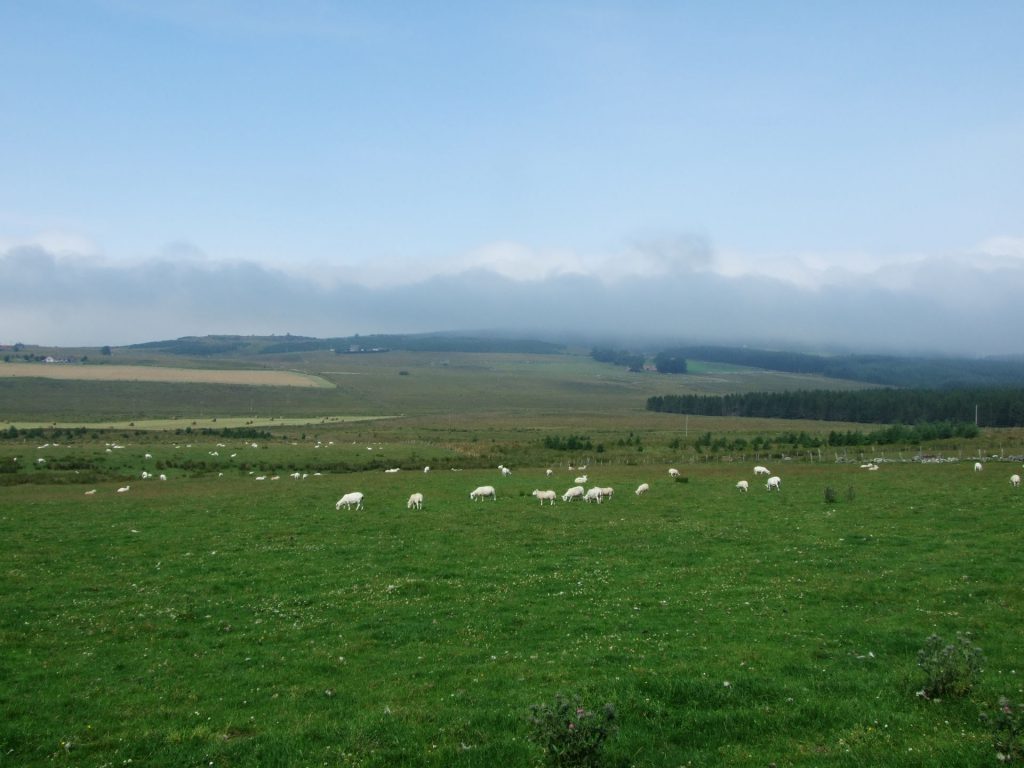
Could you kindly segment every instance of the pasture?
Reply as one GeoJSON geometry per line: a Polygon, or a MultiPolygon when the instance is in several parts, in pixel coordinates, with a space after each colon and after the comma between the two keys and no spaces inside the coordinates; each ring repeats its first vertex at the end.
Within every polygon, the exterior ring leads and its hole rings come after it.
{"type": "MultiPolygon", "coordinates": [[[[996,764],[990,732],[978,717],[1003,695],[1022,700],[1022,493],[1008,483],[1024,452],[1022,430],[984,431],[979,439],[922,446],[867,446],[841,451],[805,450],[795,436],[866,428],[862,425],[685,416],[644,411],[648,395],[854,386],[846,382],[699,364],[684,378],[632,373],[578,355],[396,354],[344,356],[316,352],[259,358],[267,370],[298,371],[333,384],[322,388],[202,383],[191,371],[251,366],[251,360],[182,360],[176,381],[70,381],[0,378],[0,749],[0,765],[379,766],[538,766],[543,756],[528,738],[529,707],[575,691],[593,708],[614,703],[621,727],[606,749],[605,766],[912,766],[996,764]],[[979,685],[965,698],[925,702],[916,653],[933,632],[950,639],[967,632],[987,656],[979,685]],[[567,490],[584,462],[590,484],[616,488],[610,502],[538,505],[533,489],[567,490]],[[762,462],[783,478],[781,492],[769,494],[751,469],[762,462]],[[341,494],[365,493],[363,511],[334,509],[341,494]],[[470,501],[477,485],[495,485],[498,500],[470,501]],[[405,508],[414,491],[426,497],[422,511],[405,508]],[[715,436],[714,447],[694,445],[702,433],[715,436]],[[911,462],[922,453],[954,462],[911,462]],[[632,492],[641,481],[652,487],[642,498],[632,492]],[[879,472],[857,466],[881,457],[879,472]]],[[[119,361],[166,366],[179,359],[139,350],[123,359],[119,361]]]]}
{"type": "MultiPolygon", "coordinates": [[[[977,718],[1002,695],[1022,699],[1022,496],[1007,480],[1019,463],[991,462],[978,474],[968,464],[886,464],[877,473],[829,462],[771,465],[783,479],[781,492],[768,494],[746,464],[680,464],[682,478],[670,480],[666,464],[594,463],[586,470],[592,482],[616,487],[610,502],[540,505],[529,495],[536,487],[565,491],[575,473],[562,463],[512,466],[510,478],[489,467],[419,471],[411,462],[441,459],[454,467],[466,457],[453,449],[341,440],[247,447],[275,468],[311,468],[327,451],[354,456],[369,447],[410,464],[400,472],[354,471],[257,481],[251,457],[223,473],[168,468],[169,481],[132,479],[127,493],[108,475],[8,486],[0,493],[0,640],[3,644],[0,753],[9,765],[422,766],[539,766],[542,755],[527,739],[528,706],[576,691],[593,707],[610,701],[618,709],[620,730],[606,747],[607,766],[913,766],[997,764],[989,732],[977,718]],[[932,632],[950,638],[966,631],[987,655],[981,683],[964,699],[923,701],[916,653],[932,632]],[[334,501],[351,489],[366,493],[364,511],[335,511],[334,501]],[[497,501],[471,502],[468,491],[484,482],[497,487],[497,501]],[[405,509],[413,491],[426,495],[423,511],[405,509]],[[752,481],[748,495],[733,488],[740,477],[752,481]],[[652,485],[643,498],[631,493],[641,480],[652,485]]],[[[158,461],[185,448],[131,434],[117,471],[134,478],[149,449],[158,461]]],[[[341,425],[368,439],[375,425],[341,425]]],[[[75,450],[110,455],[85,439],[75,450]]],[[[51,453],[21,445],[18,458],[51,453]]],[[[240,453],[247,444],[234,439],[221,450],[240,453]]]]}

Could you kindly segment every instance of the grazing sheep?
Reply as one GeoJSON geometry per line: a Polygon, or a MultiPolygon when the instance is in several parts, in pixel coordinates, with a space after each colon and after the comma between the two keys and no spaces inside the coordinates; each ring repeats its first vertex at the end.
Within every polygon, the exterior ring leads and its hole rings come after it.
{"type": "Polygon", "coordinates": [[[545,473],[547,477],[549,477],[553,474],[553,470],[549,468],[547,468],[545,473]]]}
{"type": "Polygon", "coordinates": [[[362,503],[364,496],[364,494],[360,492],[351,492],[343,495],[336,503],[336,510],[343,508],[350,509],[353,505],[358,510],[364,509],[362,503]]]}
{"type": "Polygon", "coordinates": [[[737,489],[743,492],[749,492],[749,484],[747,480],[741,480],[736,483],[737,489]]]}
{"type": "Polygon", "coordinates": [[[588,503],[595,500],[599,505],[602,501],[603,497],[602,489],[598,487],[592,487],[585,492],[583,500],[588,503]]]}
{"type": "Polygon", "coordinates": [[[979,472],[983,470],[983,466],[981,462],[976,462],[974,465],[974,470],[975,472],[979,472]]]}
{"type": "Polygon", "coordinates": [[[753,470],[755,475],[769,475],[770,471],[766,467],[758,465],[759,466],[755,466],[753,470]]]}
{"type": "Polygon", "coordinates": [[[675,468],[670,468],[667,473],[672,477],[677,479],[680,475],[680,471],[675,468]]]}
{"type": "Polygon", "coordinates": [[[569,503],[571,500],[584,497],[585,489],[579,485],[575,486],[571,487],[562,495],[562,500],[569,503]]]}
{"type": "Polygon", "coordinates": [[[425,474],[430,472],[430,466],[426,466],[422,469],[425,474]]]}
{"type": "Polygon", "coordinates": [[[512,472],[509,468],[505,467],[501,467],[501,471],[502,475],[506,477],[511,475],[513,473],[512,472]]]}
{"type": "Polygon", "coordinates": [[[1016,488],[1020,487],[1021,479],[1020,474],[1013,474],[1010,479],[1012,487],[1016,488]]]}
{"type": "Polygon", "coordinates": [[[159,480],[164,481],[168,480],[166,474],[160,474],[159,476],[159,480]]]}
{"type": "Polygon", "coordinates": [[[610,499],[613,496],[614,490],[612,487],[601,487],[600,489],[603,497],[610,499]]]}
{"type": "Polygon", "coordinates": [[[496,492],[494,486],[479,486],[470,493],[470,499],[475,501],[481,499],[489,497],[493,500],[496,500],[496,492]]]}
{"type": "Polygon", "coordinates": [[[422,509],[424,498],[422,493],[417,492],[412,494],[411,494],[407,502],[407,509],[422,509]]]}
{"type": "Polygon", "coordinates": [[[650,487],[648,483],[642,483],[636,488],[635,495],[639,496],[649,491],[650,487]]]}
{"type": "Polygon", "coordinates": [[[768,478],[766,483],[766,487],[769,491],[773,490],[780,491],[781,489],[781,478],[777,476],[772,476],[768,478]]]}
{"type": "Polygon", "coordinates": [[[557,495],[554,490],[534,490],[531,494],[539,500],[541,505],[543,505],[544,501],[549,501],[549,505],[553,505],[557,495]]]}

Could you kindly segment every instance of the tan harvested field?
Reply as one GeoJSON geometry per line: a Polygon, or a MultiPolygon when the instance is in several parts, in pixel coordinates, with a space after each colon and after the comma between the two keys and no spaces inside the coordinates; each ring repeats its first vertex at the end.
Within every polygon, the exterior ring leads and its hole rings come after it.
{"type": "Polygon", "coordinates": [[[100,381],[223,384],[312,388],[334,388],[334,384],[320,377],[298,372],[274,370],[224,370],[121,365],[83,365],[52,363],[0,363],[0,377],[17,378],[43,378],[65,380],[100,381]]]}

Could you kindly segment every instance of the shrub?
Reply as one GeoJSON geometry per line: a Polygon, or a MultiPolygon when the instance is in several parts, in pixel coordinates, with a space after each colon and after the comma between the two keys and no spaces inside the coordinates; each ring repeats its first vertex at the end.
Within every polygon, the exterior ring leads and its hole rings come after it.
{"type": "Polygon", "coordinates": [[[838,496],[834,488],[827,486],[824,491],[824,499],[825,503],[830,504],[834,504],[838,501],[838,496]]]}
{"type": "Polygon", "coordinates": [[[610,704],[605,704],[600,714],[588,710],[580,701],[578,696],[568,697],[559,693],[552,704],[531,705],[530,727],[530,739],[543,750],[546,765],[558,768],[582,767],[586,768],[599,767],[605,740],[617,730],[615,708],[610,704]]]}
{"type": "Polygon", "coordinates": [[[1003,762],[1019,762],[1024,760],[1024,705],[1018,704],[1014,705],[1007,697],[1000,697],[996,714],[991,717],[983,712],[980,719],[991,727],[993,736],[993,743],[996,753],[997,759],[1003,762]]]}
{"type": "Polygon", "coordinates": [[[981,649],[972,643],[966,635],[957,632],[955,641],[948,643],[935,633],[927,638],[924,646],[918,653],[918,666],[925,672],[925,682],[918,695],[924,698],[931,699],[943,696],[962,696],[968,693],[979,679],[984,659],[981,649]]]}

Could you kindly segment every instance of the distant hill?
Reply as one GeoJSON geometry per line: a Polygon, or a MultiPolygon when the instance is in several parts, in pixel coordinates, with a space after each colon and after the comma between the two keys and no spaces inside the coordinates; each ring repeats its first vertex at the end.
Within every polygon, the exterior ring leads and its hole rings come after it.
{"type": "Polygon", "coordinates": [[[283,336],[244,336],[216,335],[147,342],[128,346],[127,349],[144,350],[193,357],[263,355],[295,353],[326,350],[342,354],[361,352],[379,352],[393,350],[431,352],[459,352],[556,354],[565,350],[564,346],[556,343],[527,339],[515,339],[434,334],[381,334],[326,338],[287,335],[283,336]]]}
{"type": "Polygon", "coordinates": [[[972,387],[1024,387],[1024,360],[1017,358],[996,358],[976,359],[945,357],[911,357],[858,354],[829,356],[790,352],[714,346],[689,346],[670,349],[663,352],[682,359],[724,363],[784,372],[814,374],[822,376],[904,388],[942,389],[972,387]]]}

